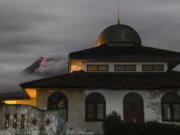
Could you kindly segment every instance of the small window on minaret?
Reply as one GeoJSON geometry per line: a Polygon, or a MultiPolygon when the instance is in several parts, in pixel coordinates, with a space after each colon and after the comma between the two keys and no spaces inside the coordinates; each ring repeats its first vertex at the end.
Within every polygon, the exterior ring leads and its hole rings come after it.
{"type": "Polygon", "coordinates": [[[7,114],[5,116],[6,119],[5,124],[5,128],[9,128],[10,116],[11,115],[7,114]]]}

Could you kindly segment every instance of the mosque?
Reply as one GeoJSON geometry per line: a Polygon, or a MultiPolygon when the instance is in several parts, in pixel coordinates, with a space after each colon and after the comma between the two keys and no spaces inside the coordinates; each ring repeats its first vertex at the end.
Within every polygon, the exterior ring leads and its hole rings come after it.
{"type": "MultiPolygon", "coordinates": [[[[48,119],[43,118],[48,111],[58,110],[60,108],[64,108],[67,134],[103,134],[102,123],[106,116],[114,111],[120,114],[122,120],[130,122],[137,122],[156,121],[160,122],[180,124],[180,72],[173,70],[180,62],[180,53],[177,52],[144,46],[139,35],[135,29],[130,26],[118,23],[104,29],[100,34],[97,40],[96,47],[94,47],[70,53],[68,59],[68,72],[69,73],[48,78],[27,82],[20,84],[23,90],[27,95],[26,99],[4,100],[5,104],[1,106],[0,116],[6,116],[1,119],[0,129],[5,130],[13,129],[15,127],[22,126],[22,130],[33,129],[33,126],[38,127],[34,129],[39,130],[40,125],[37,124],[39,119],[46,122],[46,126],[45,128],[49,134],[53,135],[55,129],[50,125],[57,119],[52,115],[48,119]],[[45,111],[43,115],[37,114],[36,110],[45,111]],[[17,125],[14,127],[14,119],[16,118],[17,125]],[[53,129],[50,134],[49,129],[53,129]],[[15,105],[6,105],[14,103],[15,105]],[[18,104],[27,104],[25,105],[17,105],[18,104]],[[25,120],[27,124],[23,124],[25,120]],[[24,111],[17,111],[18,109],[24,111]]],[[[14,132],[16,130],[10,130],[14,132]]]]}

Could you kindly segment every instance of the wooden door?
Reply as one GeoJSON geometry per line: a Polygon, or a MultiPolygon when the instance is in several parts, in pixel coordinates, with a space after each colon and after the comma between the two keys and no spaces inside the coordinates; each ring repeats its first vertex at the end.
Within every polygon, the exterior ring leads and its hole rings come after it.
{"type": "Polygon", "coordinates": [[[143,100],[140,95],[139,95],[135,93],[130,93],[132,94],[128,94],[124,99],[123,107],[124,120],[130,122],[144,122],[144,115],[143,100]]]}

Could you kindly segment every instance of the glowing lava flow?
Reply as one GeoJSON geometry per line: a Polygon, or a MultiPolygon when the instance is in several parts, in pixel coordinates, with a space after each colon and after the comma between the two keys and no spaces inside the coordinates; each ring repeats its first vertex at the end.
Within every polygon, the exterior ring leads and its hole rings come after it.
{"type": "Polygon", "coordinates": [[[45,64],[48,60],[49,59],[45,57],[41,60],[40,65],[41,65],[45,64]]]}

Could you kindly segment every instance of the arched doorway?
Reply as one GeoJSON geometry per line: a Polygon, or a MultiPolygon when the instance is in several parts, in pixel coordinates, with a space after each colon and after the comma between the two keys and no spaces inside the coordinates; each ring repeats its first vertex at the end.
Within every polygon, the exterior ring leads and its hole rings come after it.
{"type": "Polygon", "coordinates": [[[131,93],[127,95],[124,98],[123,104],[123,108],[124,120],[130,122],[144,122],[144,113],[143,100],[141,96],[139,94],[135,93],[131,93]]]}
{"type": "Polygon", "coordinates": [[[62,93],[58,92],[55,92],[49,96],[48,101],[47,109],[50,110],[54,110],[62,108],[66,110],[66,121],[68,118],[68,100],[66,96],[62,93]]]}

